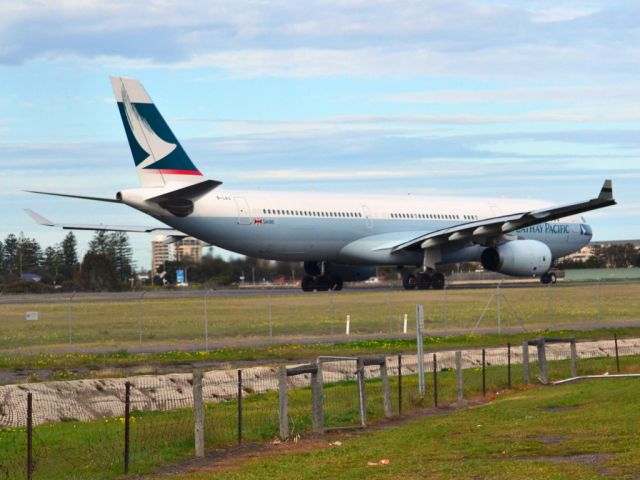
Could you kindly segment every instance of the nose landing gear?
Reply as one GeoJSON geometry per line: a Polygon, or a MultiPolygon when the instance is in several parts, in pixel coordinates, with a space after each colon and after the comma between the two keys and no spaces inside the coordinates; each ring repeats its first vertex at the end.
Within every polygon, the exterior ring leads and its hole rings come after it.
{"type": "Polygon", "coordinates": [[[543,284],[555,284],[557,281],[557,277],[556,273],[552,272],[544,272],[540,277],[540,282],[543,284]]]}

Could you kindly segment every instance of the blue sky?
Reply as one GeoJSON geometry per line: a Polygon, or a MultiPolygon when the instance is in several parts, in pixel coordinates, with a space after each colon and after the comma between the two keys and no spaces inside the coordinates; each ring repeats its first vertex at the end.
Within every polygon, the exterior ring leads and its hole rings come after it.
{"type": "MultiPolygon", "coordinates": [[[[619,206],[587,215],[597,240],[640,238],[640,86],[640,3],[631,1],[545,1],[435,0],[397,1],[379,0],[290,1],[144,2],[98,1],[25,2],[0,0],[0,164],[5,172],[0,179],[0,236],[21,231],[47,245],[59,242],[66,232],[35,226],[21,209],[29,207],[54,220],[146,225],[154,221],[123,206],[41,197],[23,193],[22,189],[39,189],[110,196],[122,188],[137,186],[137,180],[107,76],[135,76],[141,80],[198,167],[210,177],[223,181],[227,187],[284,190],[348,191],[541,198],[560,203],[585,199],[596,194],[604,178],[612,177],[619,206]]],[[[149,236],[131,234],[139,265],[149,264],[149,236]]],[[[82,247],[92,235],[78,234],[82,247]]]]}

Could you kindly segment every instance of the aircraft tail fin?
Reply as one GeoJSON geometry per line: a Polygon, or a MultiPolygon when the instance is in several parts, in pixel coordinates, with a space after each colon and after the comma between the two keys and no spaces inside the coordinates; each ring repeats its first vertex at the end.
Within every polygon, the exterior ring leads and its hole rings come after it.
{"type": "Polygon", "coordinates": [[[120,114],[139,178],[143,187],[160,187],[170,184],[193,184],[203,181],[202,173],[194,165],[165,121],[140,82],[136,79],[123,77],[111,77],[111,81],[120,114]]]}

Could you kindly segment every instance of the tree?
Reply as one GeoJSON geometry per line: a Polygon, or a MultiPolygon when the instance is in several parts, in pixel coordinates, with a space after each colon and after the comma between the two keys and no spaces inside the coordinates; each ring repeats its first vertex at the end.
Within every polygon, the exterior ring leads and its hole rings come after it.
{"type": "Polygon", "coordinates": [[[62,265],[59,271],[65,280],[72,280],[78,266],[77,241],[73,232],[69,232],[63,240],[61,245],[62,265]]]}
{"type": "Polygon", "coordinates": [[[32,272],[39,268],[42,264],[43,260],[42,250],[39,244],[35,239],[26,237],[22,233],[18,239],[16,254],[18,265],[18,274],[20,275],[26,272],[32,272]]]}
{"type": "Polygon", "coordinates": [[[53,247],[49,246],[44,251],[44,256],[43,265],[46,269],[54,282],[61,282],[62,278],[61,273],[64,267],[64,258],[62,248],[59,244],[53,247]]]}
{"type": "Polygon", "coordinates": [[[112,259],[115,257],[112,238],[108,233],[104,231],[96,231],[91,241],[89,242],[88,251],[94,253],[98,253],[106,256],[112,259]]]}
{"type": "Polygon", "coordinates": [[[13,234],[9,234],[6,238],[4,243],[2,263],[2,270],[6,272],[9,275],[15,274],[17,270],[17,264],[16,255],[18,251],[18,241],[17,237],[13,234]]]}
{"type": "Polygon", "coordinates": [[[123,232],[115,232],[110,235],[111,247],[113,254],[113,260],[116,271],[120,279],[126,281],[131,276],[132,270],[132,250],[127,233],[123,232]]]}
{"type": "Polygon", "coordinates": [[[109,291],[118,289],[120,285],[111,259],[105,254],[89,251],[84,256],[81,269],[78,278],[80,285],[83,289],[94,291],[109,291]]]}

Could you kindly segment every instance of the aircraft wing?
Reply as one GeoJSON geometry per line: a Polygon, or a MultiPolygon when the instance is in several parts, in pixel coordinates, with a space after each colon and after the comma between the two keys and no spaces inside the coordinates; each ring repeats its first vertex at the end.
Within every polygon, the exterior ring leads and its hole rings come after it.
{"type": "Polygon", "coordinates": [[[481,244],[485,243],[488,239],[495,238],[522,228],[581,213],[617,204],[612,195],[612,180],[605,180],[598,197],[585,201],[559,206],[550,207],[532,211],[522,212],[465,223],[427,233],[396,245],[391,250],[395,252],[406,249],[428,248],[442,246],[450,242],[465,241],[481,244]]]}
{"type": "Polygon", "coordinates": [[[55,223],[42,216],[30,209],[25,209],[28,215],[39,224],[45,226],[63,228],[61,229],[80,230],[105,231],[127,232],[146,233],[156,233],[179,239],[189,235],[177,230],[167,227],[128,226],[119,225],[89,224],[63,224],[55,223]]]}

